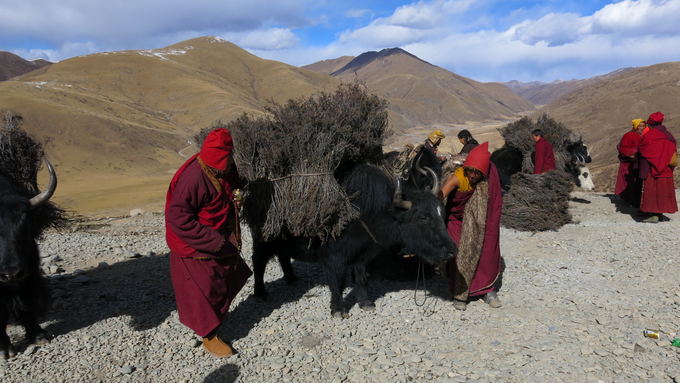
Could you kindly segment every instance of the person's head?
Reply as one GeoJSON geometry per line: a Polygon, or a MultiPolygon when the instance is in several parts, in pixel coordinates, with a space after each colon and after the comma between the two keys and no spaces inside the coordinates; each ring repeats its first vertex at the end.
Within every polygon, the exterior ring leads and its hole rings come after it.
{"type": "Polygon", "coordinates": [[[536,129],[532,131],[532,137],[534,141],[539,141],[544,135],[543,131],[540,129],[536,129]]]}
{"type": "Polygon", "coordinates": [[[463,144],[463,145],[467,144],[467,143],[472,137],[471,133],[466,129],[464,129],[460,131],[457,136],[459,140],[459,142],[463,144]]]}
{"type": "Polygon", "coordinates": [[[651,127],[661,125],[665,117],[663,113],[659,112],[655,112],[655,113],[650,114],[647,121],[647,125],[651,127]]]}
{"type": "Polygon", "coordinates": [[[428,139],[432,144],[434,146],[438,146],[445,137],[445,136],[441,130],[438,129],[433,131],[428,135],[428,139]]]}
{"type": "Polygon", "coordinates": [[[219,128],[209,132],[203,143],[199,156],[204,163],[209,167],[213,169],[218,177],[222,177],[228,173],[233,163],[233,149],[234,151],[233,140],[230,131],[224,128],[219,128]]]}
{"type": "Polygon", "coordinates": [[[488,150],[488,142],[484,142],[471,150],[463,164],[465,176],[470,180],[471,184],[475,185],[483,179],[488,176],[490,164],[490,153],[488,150]]]}
{"type": "Polygon", "coordinates": [[[638,133],[640,133],[646,126],[646,124],[644,120],[639,118],[638,119],[634,119],[631,121],[632,125],[632,130],[638,133]]]}

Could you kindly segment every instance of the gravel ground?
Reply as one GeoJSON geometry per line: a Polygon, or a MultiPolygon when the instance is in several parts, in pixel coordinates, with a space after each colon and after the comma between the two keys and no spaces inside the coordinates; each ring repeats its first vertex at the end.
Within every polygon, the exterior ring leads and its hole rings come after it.
{"type": "MultiPolygon", "coordinates": [[[[196,337],[178,322],[169,277],[162,215],[152,214],[83,222],[70,233],[48,233],[41,244],[44,268],[48,274],[55,302],[43,325],[56,336],[48,346],[26,346],[21,329],[11,324],[9,334],[21,352],[16,358],[0,364],[0,382],[390,382],[680,382],[680,348],[671,347],[670,340],[680,332],[680,258],[680,214],[671,215],[671,222],[655,224],[637,223],[625,208],[620,213],[607,195],[576,193],[571,212],[579,223],[567,225],[558,231],[532,234],[503,229],[501,247],[507,266],[501,294],[505,307],[493,310],[481,301],[472,302],[464,312],[456,311],[446,297],[444,281],[437,279],[428,281],[429,296],[423,307],[414,304],[414,282],[373,281],[377,310],[369,313],[353,307],[349,320],[331,319],[328,307],[329,295],[316,264],[295,263],[301,281],[295,286],[286,286],[277,263],[270,263],[267,276],[270,300],[263,303],[251,297],[252,278],[240,294],[222,331],[240,353],[228,359],[216,359],[197,347],[196,337]],[[642,337],[643,329],[661,330],[661,340],[642,337]]],[[[249,237],[244,257],[250,262],[249,237]]],[[[418,304],[426,297],[419,292],[418,304]]]]}

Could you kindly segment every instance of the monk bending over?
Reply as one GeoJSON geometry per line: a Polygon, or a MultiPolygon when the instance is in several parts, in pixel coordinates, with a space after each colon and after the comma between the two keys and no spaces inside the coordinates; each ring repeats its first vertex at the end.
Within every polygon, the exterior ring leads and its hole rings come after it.
{"type": "Polygon", "coordinates": [[[502,307],[496,292],[501,272],[501,261],[499,241],[502,201],[501,186],[496,168],[490,161],[487,141],[471,150],[463,166],[457,169],[442,186],[441,197],[446,200],[447,212],[447,231],[459,249],[457,257],[448,264],[449,289],[453,296],[455,309],[465,310],[469,297],[484,296],[484,301],[494,308],[502,307]]]}
{"type": "Polygon", "coordinates": [[[233,142],[229,130],[220,128],[209,133],[202,146],[200,153],[190,158],[177,172],[172,180],[167,194],[166,207],[166,238],[170,251],[170,270],[180,321],[202,338],[204,349],[220,358],[234,354],[232,347],[217,336],[217,329],[225,318],[231,303],[252,272],[240,256],[240,239],[238,215],[234,200],[234,196],[238,183],[238,176],[233,160],[233,142]]]}

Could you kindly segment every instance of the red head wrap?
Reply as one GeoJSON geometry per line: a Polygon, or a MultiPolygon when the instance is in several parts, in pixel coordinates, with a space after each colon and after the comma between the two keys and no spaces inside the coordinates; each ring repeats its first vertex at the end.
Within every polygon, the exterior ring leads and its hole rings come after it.
{"type": "Polygon", "coordinates": [[[488,150],[488,142],[484,142],[471,150],[468,155],[463,165],[465,167],[473,168],[478,170],[482,172],[484,176],[488,176],[490,160],[490,153],[488,150]]]}
{"type": "Polygon", "coordinates": [[[648,119],[647,122],[648,125],[657,125],[662,123],[665,117],[663,113],[659,112],[655,112],[655,113],[650,114],[648,119]]]}
{"type": "Polygon", "coordinates": [[[229,156],[233,151],[233,140],[230,131],[221,127],[212,131],[206,136],[199,154],[200,157],[206,165],[219,170],[226,170],[228,165],[228,160],[229,156]]]}

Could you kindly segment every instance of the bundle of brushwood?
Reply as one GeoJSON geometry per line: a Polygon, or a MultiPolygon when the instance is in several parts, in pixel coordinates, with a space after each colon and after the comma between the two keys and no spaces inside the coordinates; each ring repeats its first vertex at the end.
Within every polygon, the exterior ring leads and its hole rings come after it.
{"type": "Polygon", "coordinates": [[[507,193],[503,197],[503,211],[501,222],[503,226],[522,231],[539,231],[556,230],[564,225],[572,222],[572,217],[568,210],[568,202],[572,184],[570,175],[560,170],[554,170],[541,174],[516,173],[512,177],[512,185],[507,193]]]}
{"type": "Polygon", "coordinates": [[[565,170],[565,165],[570,157],[567,147],[571,144],[578,140],[578,136],[563,124],[550,117],[546,114],[541,114],[534,123],[529,117],[524,117],[514,122],[507,125],[499,130],[505,142],[505,146],[513,147],[519,149],[523,155],[522,171],[530,173],[533,172],[533,166],[532,154],[534,150],[535,143],[532,139],[531,132],[536,129],[540,129],[544,132],[544,137],[552,144],[555,156],[556,165],[557,169],[565,170]]]}
{"type": "MultiPolygon", "coordinates": [[[[0,117],[0,174],[8,179],[25,197],[30,198],[40,193],[37,182],[37,175],[43,163],[44,152],[43,146],[22,129],[23,117],[6,110],[0,117]]],[[[58,207],[53,202],[49,201],[35,208],[32,212],[32,223],[36,226],[33,228],[38,234],[48,227],[61,228],[67,224],[67,217],[64,211],[58,207]]]]}
{"type": "Polygon", "coordinates": [[[543,113],[535,122],[526,116],[508,125],[499,130],[505,141],[505,146],[519,149],[523,154],[522,172],[515,174],[511,177],[511,185],[509,191],[504,196],[502,223],[505,227],[523,231],[537,231],[556,230],[568,223],[572,223],[572,218],[568,210],[568,202],[573,186],[572,177],[566,172],[566,165],[571,157],[567,148],[571,144],[579,140],[578,136],[563,124],[543,113]],[[532,156],[535,145],[531,133],[534,129],[542,129],[545,138],[553,145],[557,170],[537,175],[532,174],[534,166],[532,156]]]}
{"type": "MultiPolygon", "coordinates": [[[[334,93],[323,93],[266,107],[266,114],[261,116],[244,115],[222,126],[231,130],[235,146],[235,160],[240,174],[248,183],[244,193],[243,215],[249,225],[259,231],[266,241],[285,236],[317,238],[323,242],[338,236],[349,222],[359,217],[358,211],[340,185],[339,181],[345,171],[360,163],[380,164],[382,160],[382,145],[387,135],[388,118],[386,101],[368,92],[364,85],[356,84],[342,84],[334,93]]],[[[199,144],[210,129],[200,133],[196,138],[199,144]]]]}

